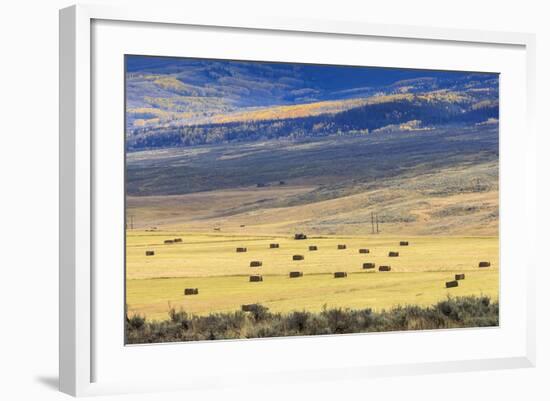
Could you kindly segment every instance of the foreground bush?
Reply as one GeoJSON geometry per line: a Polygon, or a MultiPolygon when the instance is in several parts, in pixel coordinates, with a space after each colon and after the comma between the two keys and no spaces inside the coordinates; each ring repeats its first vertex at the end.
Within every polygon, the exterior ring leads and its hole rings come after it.
{"type": "Polygon", "coordinates": [[[326,309],[318,313],[303,311],[297,311],[286,314],[272,313],[265,306],[257,305],[249,312],[217,313],[204,316],[190,315],[184,311],[169,310],[170,319],[165,321],[147,321],[145,317],[137,315],[126,318],[126,339],[128,344],[206,340],[316,335],[395,331],[499,326],[499,305],[485,296],[477,297],[471,296],[451,298],[428,307],[410,306],[400,306],[387,311],[374,312],[370,309],[344,309],[340,308],[326,309]]]}

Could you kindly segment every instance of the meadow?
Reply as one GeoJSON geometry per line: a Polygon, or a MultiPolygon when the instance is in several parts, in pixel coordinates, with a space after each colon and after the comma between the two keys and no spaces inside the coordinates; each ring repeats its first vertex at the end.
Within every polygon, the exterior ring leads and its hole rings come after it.
{"type": "Polygon", "coordinates": [[[289,236],[267,236],[239,234],[166,232],[162,231],[128,230],[127,235],[127,306],[129,315],[139,314],[153,320],[167,320],[171,309],[181,309],[193,314],[202,315],[240,310],[242,304],[262,304],[274,312],[285,313],[296,311],[320,311],[324,308],[371,308],[378,311],[402,305],[432,305],[451,296],[485,295],[498,302],[498,237],[439,237],[417,236],[400,237],[379,235],[363,236],[326,236],[310,237],[306,240],[296,240],[289,236]],[[457,288],[445,288],[445,282],[454,280],[455,274],[466,274],[457,288]],[[263,276],[263,282],[249,282],[249,275],[258,274],[263,276]],[[199,295],[184,295],[185,288],[199,288],[199,295]],[[346,278],[334,278],[332,273],[341,271],[349,273],[346,278]],[[391,265],[391,272],[378,272],[379,265],[391,265]],[[303,271],[303,277],[289,278],[290,271],[303,271]],[[377,268],[366,270],[362,268],[365,262],[374,262],[377,268]],[[182,243],[164,244],[166,239],[182,238],[182,243]],[[479,261],[491,261],[491,267],[478,268],[479,261]],[[250,261],[262,261],[262,267],[250,267],[250,261]],[[305,260],[293,261],[292,255],[303,255],[305,260]],[[369,248],[369,254],[359,254],[359,248],[369,248]],[[399,251],[399,257],[388,257],[390,251],[399,251]],[[247,252],[237,253],[236,247],[245,247],[247,252]],[[409,246],[399,246],[401,240],[408,240],[409,246]],[[269,248],[270,243],[279,243],[279,248],[269,248]],[[345,244],[347,249],[337,250],[338,244],[345,244]],[[156,252],[152,257],[144,255],[149,250],[156,252]],[[317,251],[309,251],[310,244],[317,246],[317,251]]]}

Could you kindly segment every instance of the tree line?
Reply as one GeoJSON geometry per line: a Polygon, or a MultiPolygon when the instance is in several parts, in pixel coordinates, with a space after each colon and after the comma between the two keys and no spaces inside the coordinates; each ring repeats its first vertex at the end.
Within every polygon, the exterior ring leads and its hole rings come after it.
{"type": "Polygon", "coordinates": [[[490,103],[484,107],[472,107],[450,102],[433,102],[419,99],[411,101],[394,101],[376,104],[368,104],[334,114],[328,114],[306,117],[287,119],[217,123],[181,126],[134,128],[127,137],[127,147],[128,151],[147,149],[174,147],[182,147],[230,142],[266,140],[284,137],[291,138],[313,137],[340,134],[348,134],[367,133],[375,129],[394,124],[399,124],[414,120],[420,120],[423,125],[462,124],[475,124],[499,117],[499,107],[490,103]]]}

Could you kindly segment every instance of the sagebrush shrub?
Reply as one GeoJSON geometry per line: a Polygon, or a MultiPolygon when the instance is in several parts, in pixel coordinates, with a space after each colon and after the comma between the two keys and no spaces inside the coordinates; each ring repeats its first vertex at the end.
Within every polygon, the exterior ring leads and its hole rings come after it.
{"type": "Polygon", "coordinates": [[[182,310],[171,309],[168,314],[170,319],[160,322],[154,321],[150,322],[140,315],[135,315],[126,318],[126,341],[131,344],[144,343],[252,338],[355,333],[471,327],[497,326],[499,322],[499,304],[484,296],[452,297],[428,307],[412,306],[399,306],[392,309],[375,312],[370,308],[360,309],[325,308],[320,312],[296,311],[287,314],[271,313],[267,307],[258,304],[253,306],[249,312],[216,313],[204,316],[191,315],[182,310]]]}

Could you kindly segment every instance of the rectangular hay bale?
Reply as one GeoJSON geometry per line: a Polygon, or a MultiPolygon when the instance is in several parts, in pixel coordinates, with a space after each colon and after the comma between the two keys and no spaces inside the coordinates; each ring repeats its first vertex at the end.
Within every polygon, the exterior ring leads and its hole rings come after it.
{"type": "Polygon", "coordinates": [[[370,253],[370,250],[365,248],[361,248],[360,250],[359,248],[359,253],[362,254],[366,254],[370,253]]]}
{"type": "Polygon", "coordinates": [[[375,263],[369,262],[365,263],[363,263],[363,269],[374,269],[375,267],[375,263]]]}
{"type": "Polygon", "coordinates": [[[381,272],[387,272],[391,271],[391,266],[379,266],[379,269],[377,269],[381,272]]]}
{"type": "Polygon", "coordinates": [[[237,253],[247,252],[247,248],[245,247],[237,247],[236,250],[237,253]]]}
{"type": "Polygon", "coordinates": [[[490,265],[490,262],[484,261],[481,262],[480,261],[478,266],[481,268],[486,267],[490,267],[491,263],[490,265]]]}
{"type": "Polygon", "coordinates": [[[245,304],[241,305],[241,310],[244,312],[250,312],[254,310],[257,306],[257,304],[245,304]]]}
{"type": "Polygon", "coordinates": [[[455,280],[464,280],[465,278],[465,274],[455,274],[455,280]]]}
{"type": "Polygon", "coordinates": [[[262,262],[260,261],[251,261],[250,263],[250,267],[260,267],[262,266],[262,262]]]}
{"type": "Polygon", "coordinates": [[[302,255],[293,255],[292,260],[296,261],[303,260],[304,260],[304,256],[302,255]]]}
{"type": "Polygon", "coordinates": [[[346,245],[344,244],[338,244],[337,247],[338,250],[341,250],[346,249],[346,245]]]}
{"type": "Polygon", "coordinates": [[[198,295],[199,293],[198,288],[185,288],[184,293],[184,295],[198,295]]]}
{"type": "Polygon", "coordinates": [[[318,250],[317,246],[313,245],[309,246],[309,251],[316,251],[318,250]]]}
{"type": "Polygon", "coordinates": [[[407,241],[400,241],[399,245],[402,246],[408,246],[409,244],[409,242],[407,241]]]}
{"type": "Polygon", "coordinates": [[[146,256],[154,256],[155,254],[155,252],[151,250],[147,251],[145,253],[146,256]]]}
{"type": "Polygon", "coordinates": [[[347,272],[335,272],[334,274],[334,278],[346,278],[347,276],[347,272]]]}
{"type": "Polygon", "coordinates": [[[296,278],[301,277],[303,276],[303,272],[294,271],[289,273],[289,278],[296,278]]]}
{"type": "Polygon", "coordinates": [[[445,283],[447,289],[448,288],[458,287],[458,281],[454,280],[455,281],[449,281],[445,283]]]}
{"type": "Polygon", "coordinates": [[[394,251],[390,251],[388,255],[390,257],[397,257],[399,256],[399,252],[394,251]]]}
{"type": "Polygon", "coordinates": [[[263,281],[263,277],[260,275],[253,275],[249,277],[249,281],[252,282],[261,282],[263,281]]]}
{"type": "Polygon", "coordinates": [[[269,247],[271,248],[269,249],[272,249],[279,248],[279,244],[277,243],[271,243],[269,247]]]}

